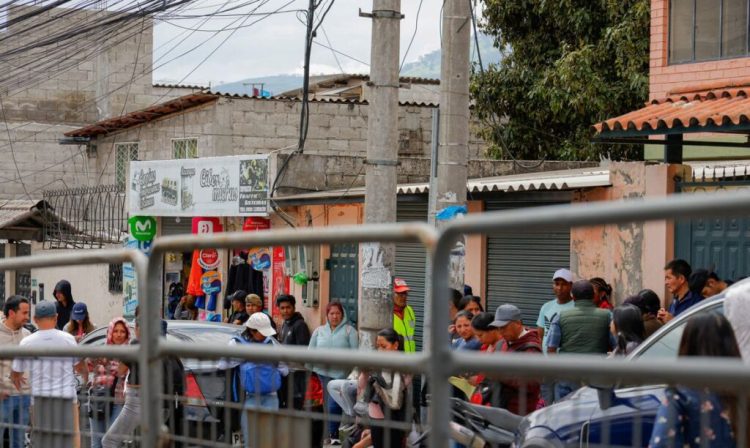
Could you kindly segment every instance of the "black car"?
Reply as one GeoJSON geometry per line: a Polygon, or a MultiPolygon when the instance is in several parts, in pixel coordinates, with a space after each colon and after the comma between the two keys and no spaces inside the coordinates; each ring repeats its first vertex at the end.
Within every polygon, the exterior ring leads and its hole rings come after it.
{"type": "MultiPolygon", "coordinates": [[[[201,440],[237,440],[240,433],[238,415],[224,405],[228,397],[231,401],[231,373],[218,369],[218,360],[201,360],[186,358],[181,360],[185,370],[185,395],[182,399],[184,404],[184,419],[169,429],[171,433],[181,434],[201,440]]],[[[232,338],[239,336],[244,328],[240,326],[220,323],[193,321],[174,321],[168,321],[167,340],[175,342],[210,344],[226,346],[232,338]]],[[[86,335],[81,341],[80,345],[105,345],[107,328],[102,327],[86,335]]],[[[134,334],[133,324],[130,324],[131,334],[134,334]]]]}

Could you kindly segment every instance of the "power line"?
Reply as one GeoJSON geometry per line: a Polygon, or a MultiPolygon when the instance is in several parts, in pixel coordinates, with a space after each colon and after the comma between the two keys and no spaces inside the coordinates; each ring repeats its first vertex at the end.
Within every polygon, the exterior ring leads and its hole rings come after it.
{"type": "Polygon", "coordinates": [[[9,126],[6,117],[4,103],[2,99],[2,95],[0,95],[0,108],[8,137],[10,145],[10,150],[12,158],[13,163],[17,174],[21,183],[23,189],[28,199],[32,199],[25,184],[21,178],[20,180],[20,172],[16,158],[14,149],[12,143],[12,138],[10,132],[9,126]]]}
{"type": "Polygon", "coordinates": [[[399,75],[402,70],[409,52],[415,39],[418,29],[419,20],[422,6],[424,0],[420,0],[417,11],[415,19],[415,26],[414,31],[410,40],[399,68],[399,75]]]}
{"type": "MultiPolygon", "coordinates": [[[[337,56],[336,52],[332,50],[332,48],[331,47],[333,57],[334,57],[335,61],[339,68],[342,74],[346,74],[337,56]]],[[[321,29],[326,40],[329,46],[333,47],[332,46],[331,42],[324,28],[322,26],[321,29]]]]}

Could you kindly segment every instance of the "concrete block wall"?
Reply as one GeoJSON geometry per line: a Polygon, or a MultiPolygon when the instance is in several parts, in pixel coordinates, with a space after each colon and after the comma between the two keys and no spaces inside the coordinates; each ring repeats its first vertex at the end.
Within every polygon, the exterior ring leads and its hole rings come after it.
{"type": "Polygon", "coordinates": [[[671,90],[714,81],[729,81],[738,80],[750,77],[750,57],[746,57],[695,63],[686,63],[670,65],[668,61],[669,23],[669,0],[651,0],[650,49],[650,100],[665,98],[671,90]]]}
{"type": "MultiPolygon", "coordinates": [[[[122,26],[129,31],[119,34],[113,34],[109,40],[93,35],[81,35],[47,46],[23,52],[9,62],[0,62],[0,67],[7,73],[16,74],[12,67],[20,67],[32,62],[35,69],[45,73],[34,86],[11,85],[4,100],[7,120],[82,124],[143,108],[151,103],[151,77],[153,42],[153,28],[151,20],[135,23],[127,22],[122,26]]],[[[0,48],[4,51],[15,49],[47,39],[57,32],[110,19],[118,13],[108,11],[57,8],[9,27],[7,38],[0,42],[0,48]]],[[[9,19],[34,11],[39,6],[16,6],[9,14],[9,19]]],[[[23,72],[18,72],[17,80],[24,81],[23,72]]]]}
{"type": "Polygon", "coordinates": [[[69,188],[86,185],[92,180],[95,169],[88,157],[84,146],[61,146],[58,142],[65,132],[72,130],[76,127],[64,125],[54,125],[26,122],[8,122],[8,127],[12,140],[12,147],[8,140],[8,133],[4,128],[4,124],[0,124],[0,150],[4,155],[4,161],[0,166],[0,199],[26,199],[25,187],[33,199],[42,199],[42,190],[69,188]],[[15,155],[18,171],[13,162],[12,155],[15,155]],[[18,180],[20,174],[23,183],[18,180]]]}
{"type": "Polygon", "coordinates": [[[115,156],[115,145],[119,143],[138,142],[139,160],[165,160],[173,158],[173,139],[188,138],[198,138],[198,157],[209,157],[216,156],[214,141],[215,116],[214,103],[208,104],[194,108],[184,113],[180,113],[117,133],[96,139],[97,149],[96,166],[98,172],[105,172],[101,184],[114,184],[115,156]]]}

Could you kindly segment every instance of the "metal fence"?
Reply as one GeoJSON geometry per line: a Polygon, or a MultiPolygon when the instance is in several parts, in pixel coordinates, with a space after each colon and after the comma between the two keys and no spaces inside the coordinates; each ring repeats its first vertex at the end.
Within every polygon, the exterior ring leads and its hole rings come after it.
{"type": "MultiPolygon", "coordinates": [[[[429,447],[447,447],[451,438],[451,391],[448,377],[470,371],[483,372],[494,377],[520,379],[522,391],[533,380],[564,379],[601,385],[676,384],[719,391],[736,397],[737,446],[747,447],[747,386],[750,382],[750,370],[743,363],[730,360],[670,359],[640,361],[606,360],[582,356],[539,357],[516,355],[489,357],[480,354],[450,351],[447,329],[449,322],[448,258],[457,238],[467,234],[492,234],[511,230],[563,228],[713,215],[719,216],[745,214],[750,210],[750,194],[727,193],[663,198],[655,200],[545,207],[482,214],[455,221],[440,232],[422,224],[376,225],[315,229],[275,230],[264,232],[167,237],[156,240],[150,258],[131,250],[101,250],[0,260],[0,270],[108,263],[132,262],[138,275],[138,291],[146,291],[140,298],[140,345],[124,347],[89,347],[29,349],[3,346],[0,359],[36,357],[42,359],[66,357],[85,358],[112,357],[137,364],[142,382],[140,386],[140,431],[135,440],[145,447],[167,446],[177,441],[187,446],[231,446],[225,421],[216,421],[204,428],[185,428],[185,421],[164,425],[164,402],[180,402],[224,409],[223,412],[242,411],[242,404],[189,393],[194,378],[189,378],[182,394],[165,393],[164,360],[174,356],[192,365],[191,371],[196,373],[203,362],[220,375],[212,361],[232,359],[286,363],[292,365],[336,366],[346,369],[382,369],[426,376],[430,385],[429,447]],[[176,342],[161,338],[160,271],[163,253],[204,248],[236,248],[281,245],[312,245],[371,241],[390,242],[418,242],[424,245],[432,262],[431,287],[426,296],[425,308],[430,312],[424,327],[428,342],[423,352],[414,354],[337,350],[309,350],[304,347],[276,347],[176,342]],[[218,432],[224,432],[224,438],[219,440],[218,432]]],[[[323,418],[313,412],[298,411],[254,412],[249,423],[254,430],[254,446],[264,446],[264,434],[284,435],[306,434],[309,422],[323,418]]],[[[272,446],[305,446],[307,438],[291,436],[291,440],[276,439],[272,446]]],[[[580,438],[580,446],[609,446],[610,426],[598,444],[580,438]]],[[[403,421],[395,425],[408,430],[411,422],[403,421]]],[[[634,438],[632,446],[641,446],[634,438]]],[[[535,447],[551,446],[541,443],[535,447]]]]}

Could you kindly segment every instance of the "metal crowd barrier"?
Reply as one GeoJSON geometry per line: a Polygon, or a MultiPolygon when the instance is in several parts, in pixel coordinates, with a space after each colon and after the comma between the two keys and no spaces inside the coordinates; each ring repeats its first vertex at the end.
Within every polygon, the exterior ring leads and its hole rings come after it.
{"type": "MultiPolygon", "coordinates": [[[[522,229],[549,229],[704,216],[744,215],[750,211],[750,195],[740,192],[686,196],[672,196],[652,200],[544,207],[473,215],[453,222],[438,234],[434,228],[420,224],[369,225],[334,228],[314,228],[246,233],[164,237],[155,240],[150,258],[134,250],[86,251],[0,260],[0,270],[106,263],[132,262],[137,274],[139,291],[144,291],[139,301],[141,309],[141,343],[138,347],[113,348],[79,347],[68,349],[23,350],[16,347],[4,347],[0,358],[27,357],[73,356],[81,358],[115,354],[120,359],[137,361],[143,382],[140,393],[141,405],[140,442],[143,447],[158,447],[162,430],[161,402],[165,399],[161,391],[163,382],[161,361],[168,356],[206,360],[224,358],[318,364],[351,368],[370,368],[424,374],[429,378],[431,397],[429,446],[445,448],[449,442],[450,401],[451,391],[447,380],[451,375],[468,371],[482,371],[497,377],[548,378],[564,378],[616,384],[623,382],[642,384],[667,383],[709,388],[737,394],[740,404],[747,403],[747,386],[750,382],[750,369],[740,363],[721,360],[672,360],[640,362],[595,359],[577,356],[535,357],[509,355],[489,357],[474,353],[451,352],[446,329],[449,324],[448,258],[457,238],[465,234],[490,234],[522,229]],[[247,346],[234,347],[205,344],[185,344],[166,341],[160,338],[161,300],[161,258],[165,252],[207,248],[243,248],[260,246],[374,242],[419,242],[426,247],[432,268],[430,293],[425,299],[425,307],[432,310],[429,322],[425,322],[425,337],[431,341],[426,351],[410,355],[337,350],[315,351],[302,347],[275,348],[247,346]]],[[[747,413],[740,409],[741,425],[737,435],[738,446],[746,447],[747,413]]]]}

